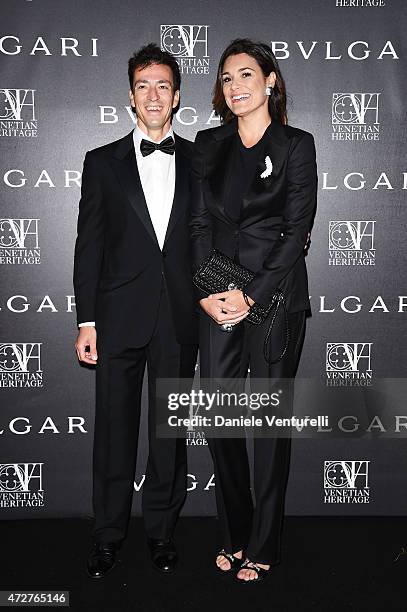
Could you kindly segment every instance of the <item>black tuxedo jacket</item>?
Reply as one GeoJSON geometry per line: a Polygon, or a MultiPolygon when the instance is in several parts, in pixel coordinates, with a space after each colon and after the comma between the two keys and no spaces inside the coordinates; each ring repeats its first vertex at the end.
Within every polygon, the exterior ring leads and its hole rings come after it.
{"type": "Polygon", "coordinates": [[[194,269],[209,255],[213,247],[232,258],[238,257],[239,263],[255,272],[255,277],[246,287],[246,293],[255,301],[264,305],[268,305],[277,287],[284,292],[288,312],[295,312],[309,309],[308,283],[304,254],[304,248],[315,212],[317,181],[314,140],[310,133],[282,124],[274,118],[266,133],[253,181],[243,200],[240,222],[233,221],[224,210],[234,177],[233,154],[237,133],[237,119],[220,127],[199,132],[196,137],[193,170],[196,179],[191,222],[194,269]],[[261,178],[261,174],[265,171],[267,155],[272,163],[272,171],[269,177],[261,178]]]}
{"type": "Polygon", "coordinates": [[[115,348],[126,346],[140,347],[146,345],[152,336],[158,310],[162,284],[166,284],[173,321],[178,342],[185,344],[197,343],[196,315],[191,270],[191,251],[189,223],[192,180],[190,166],[193,144],[175,134],[175,155],[176,173],[174,198],[163,249],[159,247],[149,214],[139,175],[131,132],[122,139],[88,152],[85,156],[74,263],[74,284],[78,322],[95,321],[99,340],[101,336],[108,347],[115,348]]]}

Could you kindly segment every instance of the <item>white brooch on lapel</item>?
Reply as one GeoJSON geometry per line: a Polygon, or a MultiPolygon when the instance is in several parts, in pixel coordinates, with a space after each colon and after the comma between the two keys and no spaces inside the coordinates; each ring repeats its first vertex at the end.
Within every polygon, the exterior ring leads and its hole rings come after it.
{"type": "Polygon", "coordinates": [[[267,156],[266,155],[265,160],[266,169],[261,173],[260,178],[264,179],[265,178],[269,177],[272,174],[273,166],[272,162],[269,156],[267,156]]]}

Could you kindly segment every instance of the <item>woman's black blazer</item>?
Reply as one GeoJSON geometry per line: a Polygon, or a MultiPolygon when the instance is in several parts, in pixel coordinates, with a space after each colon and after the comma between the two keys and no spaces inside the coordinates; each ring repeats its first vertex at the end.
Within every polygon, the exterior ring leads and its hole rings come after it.
{"type": "Polygon", "coordinates": [[[237,119],[223,126],[199,132],[196,137],[193,170],[195,181],[190,225],[192,238],[193,266],[195,270],[214,248],[233,258],[238,254],[238,262],[256,273],[255,277],[245,288],[247,294],[258,303],[267,305],[278,287],[284,292],[288,313],[310,309],[304,248],[316,209],[317,176],[314,140],[311,134],[273,119],[264,139],[264,146],[260,153],[254,178],[247,193],[243,197],[240,222],[233,221],[225,212],[225,205],[234,177],[233,151],[236,141],[237,119]],[[273,166],[270,175],[263,178],[266,166],[270,166],[270,160],[273,166]]]}

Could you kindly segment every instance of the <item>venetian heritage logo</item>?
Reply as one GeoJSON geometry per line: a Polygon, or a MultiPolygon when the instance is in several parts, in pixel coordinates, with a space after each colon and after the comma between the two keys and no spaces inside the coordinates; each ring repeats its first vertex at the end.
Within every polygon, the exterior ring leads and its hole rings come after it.
{"type": "Polygon", "coordinates": [[[39,227],[39,219],[35,218],[22,218],[18,219],[6,218],[0,218],[0,264],[7,265],[36,265],[40,264],[40,252],[38,231],[39,227]]]}
{"type": "Polygon", "coordinates": [[[37,137],[38,126],[35,111],[35,90],[31,89],[0,89],[0,136],[5,137],[37,137]]]}
{"type": "Polygon", "coordinates": [[[332,100],[332,140],[356,140],[360,141],[373,140],[379,140],[380,125],[379,120],[379,93],[333,93],[332,100]]]}
{"type": "MultiPolygon", "coordinates": [[[[186,446],[207,446],[208,442],[207,441],[204,431],[196,426],[189,425],[186,429],[186,446]]],[[[192,421],[193,418],[198,416],[199,410],[199,406],[195,406],[192,402],[189,411],[189,419],[192,421]]],[[[195,371],[198,367],[198,364],[196,364],[195,371]]]]}
{"type": "Polygon", "coordinates": [[[326,366],[327,386],[371,386],[372,380],[371,356],[372,342],[357,342],[349,343],[343,342],[337,343],[327,342],[326,347],[326,366]]]}
{"type": "Polygon", "coordinates": [[[192,427],[187,429],[186,434],[186,446],[207,446],[208,443],[206,439],[205,435],[203,431],[192,427]]]}
{"type": "Polygon", "coordinates": [[[370,499],[370,490],[368,480],[368,470],[370,461],[364,460],[348,460],[344,461],[340,460],[328,460],[324,462],[324,503],[351,504],[369,503],[370,499]]]}
{"type": "Polygon", "coordinates": [[[179,65],[181,74],[196,75],[209,74],[210,61],[208,54],[208,25],[161,25],[160,39],[161,41],[161,49],[170,53],[175,57],[179,65]]]}
{"type": "Polygon", "coordinates": [[[360,7],[367,8],[378,8],[386,6],[386,0],[335,0],[335,7],[348,8],[360,7]]]}
{"type": "Polygon", "coordinates": [[[0,508],[15,508],[38,507],[44,506],[44,492],[42,480],[42,471],[43,463],[10,463],[6,464],[0,464],[0,508]]]}
{"type": "Polygon", "coordinates": [[[365,220],[352,221],[349,220],[345,221],[329,221],[329,265],[342,266],[375,266],[375,261],[376,251],[374,247],[374,241],[375,221],[371,220],[365,220]]]}
{"type": "Polygon", "coordinates": [[[43,372],[41,368],[41,349],[42,343],[0,343],[0,387],[7,388],[43,387],[43,372]]]}

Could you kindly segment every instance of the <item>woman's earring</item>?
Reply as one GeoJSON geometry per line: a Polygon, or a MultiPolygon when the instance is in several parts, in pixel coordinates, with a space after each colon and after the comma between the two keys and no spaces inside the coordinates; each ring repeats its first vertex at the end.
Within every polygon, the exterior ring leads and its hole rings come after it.
{"type": "Polygon", "coordinates": [[[274,89],[270,86],[266,86],[265,92],[267,96],[270,96],[272,94],[273,90],[274,89]]]}

